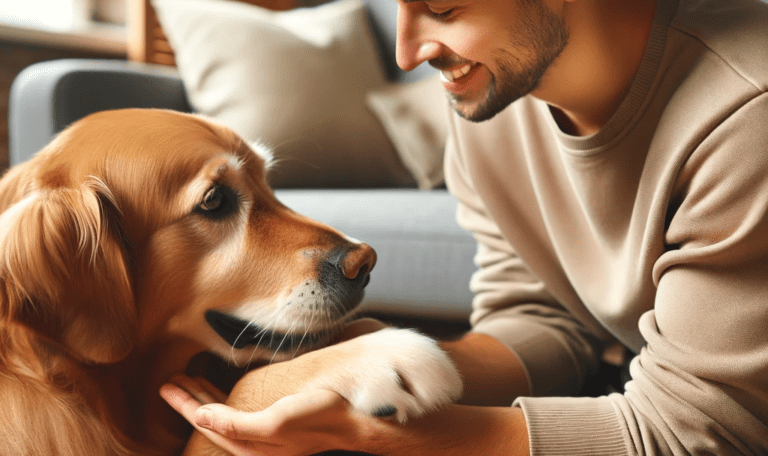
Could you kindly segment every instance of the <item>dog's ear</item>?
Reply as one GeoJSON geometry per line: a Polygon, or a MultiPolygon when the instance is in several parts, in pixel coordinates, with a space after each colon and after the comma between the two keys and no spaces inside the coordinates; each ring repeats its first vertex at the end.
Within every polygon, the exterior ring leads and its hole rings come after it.
{"type": "Polygon", "coordinates": [[[125,250],[114,215],[118,213],[110,191],[99,180],[91,179],[78,189],[63,188],[35,190],[0,215],[0,297],[0,317],[20,322],[61,346],[75,357],[87,363],[110,363],[125,357],[133,346],[137,319],[129,269],[125,250]]]}

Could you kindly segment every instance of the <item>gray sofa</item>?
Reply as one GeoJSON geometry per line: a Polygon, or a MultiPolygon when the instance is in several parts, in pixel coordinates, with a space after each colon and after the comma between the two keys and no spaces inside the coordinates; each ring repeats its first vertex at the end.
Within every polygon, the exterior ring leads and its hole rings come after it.
{"type": "MultiPolygon", "coordinates": [[[[473,257],[477,248],[473,238],[455,223],[455,202],[445,189],[388,188],[352,189],[325,188],[299,189],[281,188],[275,192],[279,199],[295,210],[335,227],[375,247],[379,258],[366,293],[364,309],[371,314],[449,325],[463,324],[468,318],[472,296],[467,285],[474,270],[473,257]]],[[[175,69],[120,61],[86,60],[58,60],[33,65],[20,74],[12,86],[9,117],[11,165],[27,160],[58,132],[74,121],[94,111],[130,107],[152,107],[194,112],[180,77],[175,69]]],[[[393,1],[367,0],[366,3],[381,55],[390,81],[414,81],[433,73],[431,68],[423,66],[407,74],[397,68],[394,55],[396,11],[397,3],[393,1]]]]}

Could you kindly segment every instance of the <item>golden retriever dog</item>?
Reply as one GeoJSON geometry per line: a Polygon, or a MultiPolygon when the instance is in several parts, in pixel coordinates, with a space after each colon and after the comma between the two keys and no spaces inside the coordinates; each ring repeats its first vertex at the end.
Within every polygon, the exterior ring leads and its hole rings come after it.
{"type": "MultiPolygon", "coordinates": [[[[377,257],[371,247],[288,209],[276,199],[266,180],[268,154],[258,146],[255,150],[230,130],[198,116],[160,110],[118,110],[93,114],[66,129],[32,159],[9,170],[0,181],[0,416],[0,444],[3,454],[80,456],[177,454],[184,445],[190,428],[161,399],[157,390],[175,372],[183,372],[192,358],[202,352],[211,352],[234,365],[285,360],[331,344],[355,314],[377,257]]],[[[344,342],[344,363],[328,362],[306,386],[336,390],[356,408],[375,415],[391,414],[402,420],[450,401],[460,393],[461,380],[447,356],[430,339],[408,330],[384,329],[344,342]]]]}

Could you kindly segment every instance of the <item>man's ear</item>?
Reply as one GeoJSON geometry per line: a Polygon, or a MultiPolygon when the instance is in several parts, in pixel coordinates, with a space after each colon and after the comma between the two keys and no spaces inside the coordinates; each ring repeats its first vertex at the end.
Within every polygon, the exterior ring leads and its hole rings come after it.
{"type": "Polygon", "coordinates": [[[0,317],[20,322],[61,346],[79,360],[90,363],[111,363],[125,357],[133,347],[137,324],[137,318],[126,252],[119,234],[119,220],[112,220],[118,212],[110,191],[99,180],[91,179],[77,189],[60,188],[36,190],[0,214],[0,300],[0,317]]]}

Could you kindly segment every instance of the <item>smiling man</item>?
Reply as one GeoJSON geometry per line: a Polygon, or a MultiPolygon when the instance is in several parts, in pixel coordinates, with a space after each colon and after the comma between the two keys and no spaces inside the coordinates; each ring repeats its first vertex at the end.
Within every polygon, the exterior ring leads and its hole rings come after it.
{"type": "MultiPolygon", "coordinates": [[[[448,25],[454,23],[462,8],[443,2],[447,6],[433,6],[420,2],[409,2],[400,9],[398,33],[398,65],[408,71],[428,59],[430,65],[442,71],[442,80],[454,108],[462,117],[472,121],[483,121],[492,117],[514,101],[536,89],[548,68],[564,49],[568,41],[568,30],[563,18],[553,13],[542,1],[527,1],[518,5],[514,2],[487,2],[483,9],[469,13],[478,16],[482,13],[484,24],[470,33],[454,33],[448,25]],[[436,24],[422,23],[419,17],[426,8],[430,21],[447,26],[435,28],[436,24]],[[435,38],[427,38],[434,33],[435,38]]],[[[477,10],[481,5],[472,5],[477,10]]]]}
{"type": "MultiPolygon", "coordinates": [[[[239,439],[240,454],[304,454],[321,449],[341,448],[383,455],[501,455],[768,454],[768,76],[768,7],[756,0],[399,0],[397,61],[407,71],[426,61],[442,71],[444,86],[456,114],[451,116],[445,168],[448,187],[459,201],[458,221],[475,235],[478,245],[471,332],[458,341],[443,343],[465,379],[462,402],[401,425],[356,413],[331,393],[290,396],[261,413],[242,414],[220,406],[200,408],[197,423],[239,439]],[[628,382],[612,394],[577,397],[594,380],[607,347],[625,348],[628,382]]],[[[170,401],[191,419],[198,404],[179,394],[170,401]]]]}

